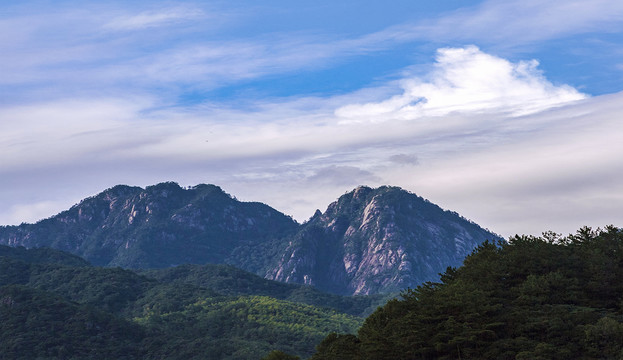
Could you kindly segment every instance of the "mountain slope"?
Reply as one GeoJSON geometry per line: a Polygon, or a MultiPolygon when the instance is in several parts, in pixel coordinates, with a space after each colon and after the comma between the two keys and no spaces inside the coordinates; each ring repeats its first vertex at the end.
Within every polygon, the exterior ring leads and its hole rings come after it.
{"type": "MultiPolygon", "coordinates": [[[[111,357],[124,359],[257,359],[274,349],[280,349],[303,356],[311,356],[315,344],[331,332],[345,332],[354,333],[363,321],[362,317],[350,315],[329,308],[330,304],[318,306],[254,295],[232,296],[220,294],[212,288],[193,285],[185,281],[185,270],[168,269],[167,282],[162,282],[119,268],[102,268],[80,264],[76,266],[63,264],[66,260],[59,256],[55,261],[44,263],[38,260],[40,249],[25,250],[7,252],[0,259],[0,340],[0,358],[59,359],[82,358],[107,359],[111,357]]],[[[231,284],[218,288],[227,288],[232,293],[247,293],[247,286],[252,289],[285,287],[295,289],[301,286],[276,283],[227,266],[226,277],[231,284]]],[[[317,296],[327,299],[342,298],[335,295],[323,294],[316,291],[317,296]]]]}
{"type": "Polygon", "coordinates": [[[330,308],[350,315],[361,316],[367,316],[379,306],[383,304],[393,296],[380,294],[364,296],[342,296],[323,292],[313,287],[296,284],[289,284],[265,279],[254,274],[241,270],[229,265],[192,265],[188,264],[171,268],[140,271],[141,274],[167,284],[183,283],[210,289],[222,295],[235,296],[265,296],[277,299],[306,304],[324,308],[330,308]]]}
{"type": "Polygon", "coordinates": [[[136,324],[90,307],[73,303],[49,293],[18,285],[0,286],[0,359],[102,359],[106,358],[125,359],[142,359],[141,343],[145,336],[145,330],[136,324]]]}
{"type": "Polygon", "coordinates": [[[315,344],[331,332],[344,332],[353,333],[361,326],[363,319],[317,307],[261,296],[240,296],[242,297],[208,298],[189,304],[180,310],[155,314],[151,314],[135,319],[140,324],[167,335],[166,346],[154,348],[147,358],[162,359],[256,359],[276,348],[307,358],[313,353],[315,344]]]}
{"type": "Polygon", "coordinates": [[[87,261],[77,256],[61,251],[49,248],[43,248],[27,249],[23,247],[12,247],[0,245],[0,257],[5,257],[22,260],[29,263],[55,264],[79,267],[83,267],[91,265],[87,261]]]}
{"type": "Polygon", "coordinates": [[[0,227],[0,243],[13,246],[38,247],[50,247],[66,251],[80,256],[99,266],[119,266],[129,268],[162,268],[184,263],[230,263],[254,272],[262,270],[270,258],[274,247],[279,247],[279,239],[285,235],[296,230],[298,225],[295,221],[264,204],[238,202],[215,185],[201,185],[188,189],[183,189],[174,183],[162,183],[145,189],[120,185],[107,190],[53,217],[34,224],[0,227]],[[258,251],[262,256],[254,256],[258,251]]]}
{"type": "Polygon", "coordinates": [[[267,278],[287,282],[309,284],[329,292],[352,294],[369,294],[383,292],[395,292],[408,287],[414,287],[425,281],[433,280],[449,266],[457,266],[474,248],[487,239],[496,241],[499,237],[452,212],[446,211],[416,195],[395,187],[383,187],[376,189],[361,186],[330,205],[323,214],[318,212],[291,240],[278,265],[267,273],[267,278]]]}

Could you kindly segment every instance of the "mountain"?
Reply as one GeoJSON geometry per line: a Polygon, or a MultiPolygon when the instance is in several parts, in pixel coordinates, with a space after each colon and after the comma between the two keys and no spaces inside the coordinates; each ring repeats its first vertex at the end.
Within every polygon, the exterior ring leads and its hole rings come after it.
{"type": "Polygon", "coordinates": [[[326,291],[349,294],[366,294],[396,292],[438,278],[438,274],[450,266],[458,266],[471,251],[485,240],[497,240],[499,237],[452,212],[446,211],[422,198],[399,188],[386,186],[375,189],[360,187],[344,195],[330,205],[324,213],[317,212],[290,241],[278,264],[265,276],[271,279],[288,282],[309,284],[326,291]]]}
{"type": "Polygon", "coordinates": [[[239,202],[214,185],[199,185],[189,189],[184,189],[174,183],[161,183],[144,189],[120,185],[84,200],[70,209],[39,223],[0,227],[0,244],[28,247],[50,247],[78,255],[99,266],[118,266],[128,268],[160,268],[186,263],[230,263],[254,272],[262,271],[270,260],[273,243],[282,237],[297,230],[299,226],[293,219],[261,203],[239,202]]]}
{"type": "Polygon", "coordinates": [[[284,282],[312,285],[320,289],[337,294],[359,294],[392,293],[436,278],[448,266],[457,266],[470,251],[483,241],[499,237],[452,212],[446,211],[416,195],[395,187],[381,187],[377,189],[359,187],[330,205],[324,213],[318,211],[307,223],[299,224],[291,218],[264,204],[253,202],[240,202],[217,186],[204,184],[185,189],[174,183],[169,182],[143,188],[119,185],[82,201],[68,210],[34,224],[0,227],[0,244],[29,247],[48,247],[66,251],[84,258],[94,265],[130,268],[165,268],[181,264],[229,264],[267,278],[284,282]]]}

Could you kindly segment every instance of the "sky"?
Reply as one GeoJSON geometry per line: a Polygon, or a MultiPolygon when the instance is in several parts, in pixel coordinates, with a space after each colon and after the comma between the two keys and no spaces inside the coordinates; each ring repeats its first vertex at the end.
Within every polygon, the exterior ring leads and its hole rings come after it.
{"type": "Polygon", "coordinates": [[[118,183],[143,187],[170,180],[187,187],[202,183],[216,184],[241,201],[261,201],[303,222],[357,186],[400,186],[503,236],[551,231],[566,235],[584,227],[623,226],[623,6],[622,0],[372,1],[79,1],[1,1],[0,7],[0,224],[11,225],[47,218],[118,183]]]}

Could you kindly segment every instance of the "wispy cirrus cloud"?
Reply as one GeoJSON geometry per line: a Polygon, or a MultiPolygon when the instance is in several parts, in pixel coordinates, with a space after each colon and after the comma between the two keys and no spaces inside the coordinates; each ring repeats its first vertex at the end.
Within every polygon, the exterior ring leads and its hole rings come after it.
{"type": "Polygon", "coordinates": [[[515,46],[595,31],[604,32],[617,32],[623,28],[623,3],[616,0],[600,0],[588,2],[579,0],[554,0],[545,2],[536,0],[516,1],[518,0],[504,1],[487,0],[477,5],[465,8],[433,18],[410,24],[399,25],[389,32],[395,39],[406,39],[414,37],[436,40],[458,40],[491,44],[494,43],[501,46],[515,46]]]}
{"type": "Polygon", "coordinates": [[[137,14],[120,16],[115,18],[103,25],[103,28],[114,30],[133,30],[144,29],[175,24],[200,19],[205,21],[207,17],[205,12],[201,9],[197,8],[177,7],[148,11],[144,11],[137,14]]]}

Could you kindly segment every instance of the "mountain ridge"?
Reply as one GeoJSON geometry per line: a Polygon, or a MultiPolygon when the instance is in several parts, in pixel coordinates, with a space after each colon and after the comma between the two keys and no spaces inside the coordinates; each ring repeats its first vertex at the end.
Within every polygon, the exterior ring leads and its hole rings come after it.
{"type": "MultiPolygon", "coordinates": [[[[275,233],[279,235],[294,231],[298,225],[294,220],[264,204],[253,202],[239,202],[224,192],[219,186],[201,184],[185,190],[175,183],[168,182],[142,188],[118,185],[86,199],[57,215],[33,224],[0,227],[0,243],[12,246],[38,247],[46,246],[76,254],[99,266],[118,266],[130,268],[150,268],[167,267],[185,263],[220,263],[233,252],[243,253],[243,260],[249,260],[251,250],[256,246],[262,246],[264,241],[275,233]],[[174,240],[183,237],[183,242],[174,240]],[[201,241],[207,238],[212,241],[201,241]]],[[[250,261],[245,263],[255,272],[254,264],[250,261]]],[[[262,264],[255,264],[259,268],[262,264]]]]}
{"type": "Polygon", "coordinates": [[[301,224],[269,206],[258,202],[240,202],[217,186],[203,184],[184,189],[172,181],[142,188],[118,185],[86,199],[57,215],[33,224],[0,227],[0,244],[30,247],[49,247],[77,254],[97,266],[119,266],[127,268],[165,268],[182,264],[229,264],[272,280],[311,285],[325,291],[343,295],[358,294],[392,293],[434,279],[449,266],[456,266],[481,242],[500,238],[475,224],[420,197],[397,187],[384,186],[375,189],[361,185],[329,205],[324,213],[318,211],[306,222],[301,224]]]}

